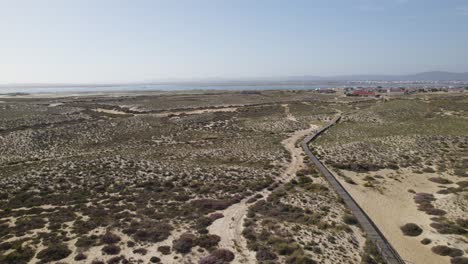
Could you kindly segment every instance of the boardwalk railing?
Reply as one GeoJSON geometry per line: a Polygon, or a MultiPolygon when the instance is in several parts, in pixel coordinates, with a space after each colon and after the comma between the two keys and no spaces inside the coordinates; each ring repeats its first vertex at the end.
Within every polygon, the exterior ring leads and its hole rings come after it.
{"type": "Polygon", "coordinates": [[[341,116],[338,116],[329,123],[314,134],[305,138],[301,144],[302,147],[310,159],[316,167],[323,175],[338,195],[342,198],[344,202],[357,219],[359,223],[367,235],[367,236],[376,246],[380,254],[387,264],[405,264],[405,261],[403,260],[371,219],[358,204],[346,190],[338,180],[320,161],[311,151],[308,146],[309,142],[315,139],[341,119],[341,116]]]}

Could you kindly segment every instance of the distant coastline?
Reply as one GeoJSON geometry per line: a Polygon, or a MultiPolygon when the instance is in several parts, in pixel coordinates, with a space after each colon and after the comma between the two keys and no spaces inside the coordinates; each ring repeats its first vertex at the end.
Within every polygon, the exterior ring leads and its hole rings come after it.
{"type": "Polygon", "coordinates": [[[219,90],[237,91],[249,90],[310,90],[339,88],[364,88],[377,87],[390,88],[394,87],[417,88],[453,88],[468,87],[468,82],[451,81],[449,82],[389,82],[367,81],[328,82],[294,82],[248,82],[238,83],[195,83],[173,84],[110,84],[106,85],[102,84],[90,85],[92,84],[74,85],[24,85],[0,86],[0,94],[5,95],[11,95],[15,94],[19,95],[30,94],[53,93],[86,93],[127,92],[172,91],[219,90]]]}

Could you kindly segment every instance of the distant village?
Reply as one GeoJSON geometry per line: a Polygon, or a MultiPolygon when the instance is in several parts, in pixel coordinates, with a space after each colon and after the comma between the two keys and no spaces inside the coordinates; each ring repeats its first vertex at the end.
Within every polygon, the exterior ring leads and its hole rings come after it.
{"type": "Polygon", "coordinates": [[[317,90],[318,93],[328,93],[326,94],[339,93],[337,92],[343,93],[347,96],[372,97],[379,97],[387,95],[399,95],[419,93],[431,93],[438,92],[457,93],[461,93],[468,92],[468,87],[435,87],[431,88],[409,87],[384,87],[379,86],[375,87],[354,87],[326,88],[317,90]]]}

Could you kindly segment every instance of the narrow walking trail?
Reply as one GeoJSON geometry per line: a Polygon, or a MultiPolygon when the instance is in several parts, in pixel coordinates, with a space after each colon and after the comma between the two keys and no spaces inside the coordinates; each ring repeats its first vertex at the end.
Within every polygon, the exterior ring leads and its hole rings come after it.
{"type": "MultiPolygon", "coordinates": [[[[235,253],[236,257],[233,263],[256,263],[255,252],[248,250],[246,239],[242,236],[243,224],[246,215],[248,211],[249,204],[245,203],[248,199],[258,194],[262,194],[263,197],[267,197],[272,191],[265,189],[244,199],[240,202],[231,206],[224,210],[220,211],[224,216],[223,218],[217,220],[210,226],[208,228],[210,234],[215,234],[221,237],[221,240],[219,244],[220,248],[228,249],[235,253]]],[[[281,175],[280,180],[284,183],[288,182],[295,177],[297,171],[305,167],[304,162],[303,151],[300,144],[296,144],[297,142],[308,135],[312,134],[318,127],[312,124],[308,129],[300,130],[293,133],[286,139],[282,141],[282,145],[291,154],[291,160],[281,175]]]]}
{"type": "Polygon", "coordinates": [[[289,105],[287,104],[282,104],[281,106],[283,107],[286,115],[286,119],[294,122],[298,122],[298,121],[295,116],[291,114],[289,107],[289,105]]]}

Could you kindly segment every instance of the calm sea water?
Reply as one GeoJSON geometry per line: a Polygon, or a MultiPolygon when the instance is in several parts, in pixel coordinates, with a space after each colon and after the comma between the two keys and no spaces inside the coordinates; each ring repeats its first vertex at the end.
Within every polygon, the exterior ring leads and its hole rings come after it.
{"type": "Polygon", "coordinates": [[[194,90],[261,90],[284,89],[290,90],[307,89],[311,89],[326,88],[322,85],[309,85],[305,86],[289,85],[269,85],[271,86],[255,85],[251,86],[245,85],[221,85],[217,86],[211,85],[206,86],[190,85],[134,85],[122,86],[111,86],[67,87],[16,87],[12,88],[6,87],[0,87],[0,93],[32,93],[30,94],[39,93],[74,93],[97,92],[118,92],[141,91],[171,91],[194,90]]]}
{"type": "MultiPolygon", "coordinates": [[[[341,84],[337,85],[327,84],[316,84],[311,85],[208,85],[204,86],[194,85],[132,85],[124,86],[120,85],[116,86],[92,86],[86,87],[82,86],[72,87],[0,87],[0,94],[15,93],[27,93],[31,94],[42,93],[83,93],[106,92],[156,91],[171,91],[194,90],[307,90],[325,88],[341,87],[350,86],[341,84]]],[[[379,84],[380,86],[387,87],[395,87],[395,84],[379,84]]],[[[418,87],[423,87],[423,85],[418,85],[406,84],[405,87],[409,87],[413,86],[418,87]]],[[[377,85],[359,85],[363,87],[369,86],[370,87],[374,87],[377,85]]]]}

